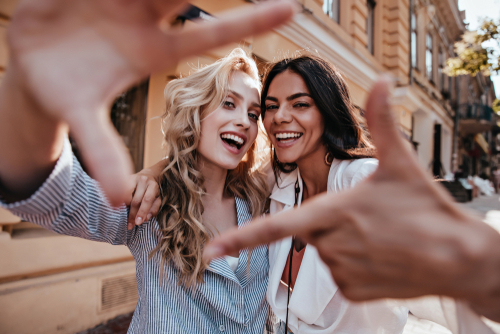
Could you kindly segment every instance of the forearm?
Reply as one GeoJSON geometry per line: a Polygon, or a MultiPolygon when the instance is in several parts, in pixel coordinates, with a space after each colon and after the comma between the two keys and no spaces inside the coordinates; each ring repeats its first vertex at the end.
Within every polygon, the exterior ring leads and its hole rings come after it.
{"type": "Polygon", "coordinates": [[[102,191],[99,184],[85,173],[71,151],[70,143],[66,140],[62,153],[50,175],[40,188],[31,196],[25,200],[8,204],[0,201],[0,207],[4,208],[23,219],[60,234],[113,244],[127,244],[128,237],[133,235],[134,231],[127,232],[126,228],[127,210],[123,205],[117,208],[112,207],[102,191]]]}
{"type": "Polygon", "coordinates": [[[50,174],[61,152],[67,129],[66,125],[49,117],[38,110],[37,106],[23,89],[16,74],[15,70],[8,68],[0,86],[0,144],[0,191],[0,195],[5,200],[10,202],[27,198],[39,187],[50,174]]]}

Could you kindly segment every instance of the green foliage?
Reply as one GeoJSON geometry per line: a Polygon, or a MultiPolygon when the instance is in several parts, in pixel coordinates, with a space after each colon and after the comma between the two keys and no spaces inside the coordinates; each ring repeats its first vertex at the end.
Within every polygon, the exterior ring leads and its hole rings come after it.
{"type": "Polygon", "coordinates": [[[455,51],[458,56],[447,60],[447,66],[444,72],[450,76],[455,76],[465,74],[469,74],[473,76],[480,72],[487,76],[493,73],[500,73],[500,52],[497,50],[500,49],[500,21],[496,21],[489,19],[485,19],[477,31],[466,31],[463,35],[460,41],[455,43],[455,51]],[[496,44],[496,48],[490,45],[496,44]],[[485,41],[488,46],[485,46],[485,41]]]}
{"type": "Polygon", "coordinates": [[[493,102],[492,107],[493,111],[498,115],[500,116],[500,99],[497,99],[493,102]]]}

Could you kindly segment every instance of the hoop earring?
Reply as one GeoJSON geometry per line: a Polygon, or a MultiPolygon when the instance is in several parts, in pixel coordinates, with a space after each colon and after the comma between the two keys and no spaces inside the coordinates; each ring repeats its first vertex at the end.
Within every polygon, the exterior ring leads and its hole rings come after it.
{"type": "Polygon", "coordinates": [[[334,159],[333,155],[328,151],[325,156],[324,160],[326,165],[329,166],[331,166],[334,159]]]}

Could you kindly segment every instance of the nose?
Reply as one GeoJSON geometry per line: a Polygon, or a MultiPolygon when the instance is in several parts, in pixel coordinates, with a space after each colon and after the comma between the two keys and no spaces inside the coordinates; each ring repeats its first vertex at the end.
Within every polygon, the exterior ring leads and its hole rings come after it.
{"type": "Polygon", "coordinates": [[[239,127],[243,127],[244,129],[248,129],[251,125],[249,117],[247,111],[243,109],[242,111],[237,113],[238,115],[235,119],[234,121],[235,125],[239,127]]]}
{"type": "Polygon", "coordinates": [[[274,113],[273,118],[273,122],[276,124],[288,123],[292,121],[292,117],[291,114],[286,106],[282,106],[284,105],[280,106],[278,110],[274,113]]]}

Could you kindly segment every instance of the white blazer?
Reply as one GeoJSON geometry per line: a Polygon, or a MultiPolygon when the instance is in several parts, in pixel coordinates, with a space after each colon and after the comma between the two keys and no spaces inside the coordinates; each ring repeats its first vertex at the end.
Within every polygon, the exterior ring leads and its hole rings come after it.
{"type": "MultiPolygon", "coordinates": [[[[302,334],[352,334],[399,334],[403,333],[409,310],[416,316],[439,323],[457,334],[470,333],[494,333],[481,320],[478,316],[461,303],[455,303],[453,299],[442,297],[428,297],[411,300],[395,300],[387,299],[358,303],[351,302],[343,297],[335,283],[328,268],[319,257],[317,250],[313,245],[307,245],[289,304],[289,326],[292,332],[302,334]]],[[[269,283],[267,293],[267,300],[275,314],[282,321],[286,320],[287,287],[280,283],[282,275],[291,246],[291,236],[270,245],[269,250],[269,283]]],[[[378,165],[377,159],[340,160],[334,159],[330,169],[327,192],[334,193],[352,187],[375,171],[378,165]]],[[[288,174],[282,174],[279,184],[275,185],[271,196],[270,213],[274,214],[293,208],[295,200],[295,183],[298,177],[300,188],[298,205],[302,197],[302,180],[298,169],[288,174]]]]}

